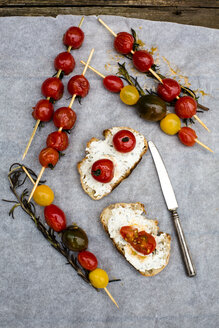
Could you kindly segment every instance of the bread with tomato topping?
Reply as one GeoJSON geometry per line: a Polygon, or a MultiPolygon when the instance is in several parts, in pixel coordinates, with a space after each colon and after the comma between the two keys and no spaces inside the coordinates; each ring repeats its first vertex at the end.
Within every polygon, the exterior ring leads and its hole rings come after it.
{"type": "Polygon", "coordinates": [[[101,140],[93,138],[87,143],[86,152],[86,156],[82,161],[78,163],[78,170],[80,175],[80,179],[82,187],[87,194],[94,200],[98,200],[102,198],[107,195],[115,188],[126,178],[130,175],[133,170],[141,160],[143,155],[146,153],[148,147],[147,142],[144,136],[137,131],[133,129],[126,127],[114,127],[103,131],[103,135],[105,138],[105,140],[101,140]],[[108,183],[104,183],[97,181],[92,177],[91,170],[92,166],[94,162],[101,159],[109,159],[113,162],[114,166],[114,176],[112,180],[108,183]],[[113,138],[116,133],[121,130],[126,130],[131,131],[134,135],[136,139],[136,143],[134,149],[127,153],[122,153],[118,151],[114,148],[113,142],[113,138]]]}
{"type": "Polygon", "coordinates": [[[100,216],[101,222],[105,230],[109,235],[118,251],[125,257],[127,261],[139,271],[143,276],[154,276],[163,270],[167,265],[169,261],[171,242],[171,236],[167,233],[159,232],[158,221],[148,219],[146,216],[146,212],[143,204],[139,203],[117,203],[107,206],[102,212],[100,216]],[[144,255],[133,248],[130,243],[125,240],[120,233],[120,229],[124,226],[131,226],[138,229],[138,231],[145,231],[150,234],[155,238],[156,244],[155,250],[148,255],[144,255]]]}

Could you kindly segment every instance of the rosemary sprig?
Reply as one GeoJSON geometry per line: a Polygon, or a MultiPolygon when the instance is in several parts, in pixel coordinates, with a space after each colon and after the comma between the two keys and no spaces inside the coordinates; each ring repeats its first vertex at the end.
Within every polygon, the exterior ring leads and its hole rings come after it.
{"type": "Polygon", "coordinates": [[[117,74],[118,74],[120,78],[124,79],[127,83],[136,87],[138,91],[141,96],[145,95],[145,93],[143,89],[141,87],[137,80],[137,77],[135,78],[129,74],[125,66],[125,62],[122,64],[118,63],[119,69],[117,74]]]}

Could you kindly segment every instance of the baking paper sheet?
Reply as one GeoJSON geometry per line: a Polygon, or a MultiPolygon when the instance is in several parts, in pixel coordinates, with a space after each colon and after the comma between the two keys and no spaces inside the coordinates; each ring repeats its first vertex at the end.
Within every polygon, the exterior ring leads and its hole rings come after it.
{"type": "MultiPolygon", "coordinates": [[[[152,50],[162,73],[172,77],[177,72],[177,79],[197,90],[202,104],[210,107],[210,111],[199,115],[210,129],[210,134],[196,122],[195,127],[199,139],[214,150],[214,155],[197,145],[191,148],[183,146],[176,137],[163,134],[158,124],[143,121],[134,110],[121,103],[118,95],[112,94],[104,89],[100,78],[88,70],[86,76],[90,82],[90,92],[80,106],[76,101],[73,107],[78,117],[75,127],[70,137],[70,146],[53,171],[46,170],[44,176],[55,194],[55,203],[65,211],[69,224],[76,222],[87,231],[89,239],[89,250],[96,254],[100,266],[108,272],[110,278],[120,278],[121,282],[110,283],[108,288],[120,306],[119,311],[102,290],[98,293],[81,280],[70,266],[66,265],[65,259],[54,250],[36,229],[27,215],[17,208],[15,221],[8,217],[9,204],[1,203],[0,256],[1,275],[0,284],[0,327],[11,328],[48,328],[93,327],[98,328],[169,327],[218,327],[218,175],[218,149],[219,31],[214,29],[108,16],[102,19],[116,32],[129,31],[131,27],[135,29],[140,39],[145,42],[144,48],[152,50]],[[93,201],[82,191],[76,167],[77,162],[83,158],[86,142],[92,137],[100,138],[103,130],[113,126],[129,126],[143,133],[148,140],[153,140],[162,155],[169,173],[179,204],[179,214],[197,270],[196,278],[188,278],[185,273],[174,228],[162,195],[154,165],[149,151],[127,180],[123,181],[110,195],[99,201],[93,201]],[[138,202],[144,203],[149,217],[159,219],[160,230],[172,234],[172,244],[170,262],[164,271],[152,278],[143,277],[117,252],[99,222],[99,215],[104,207],[116,202],[138,202]]],[[[43,81],[54,74],[53,58],[65,49],[62,43],[62,36],[69,26],[79,24],[80,16],[58,16],[57,18],[43,17],[10,17],[0,18],[0,61],[1,171],[1,198],[12,199],[7,178],[9,165],[20,161],[35,122],[31,117],[32,108],[41,97],[40,88],[43,81]]],[[[139,81],[145,88],[155,87],[157,83],[134,70],[129,60],[119,56],[113,49],[113,38],[104,27],[99,24],[95,17],[85,17],[83,25],[85,40],[81,49],[72,52],[77,64],[73,74],[81,74],[83,68],[79,60],[86,60],[92,47],[96,49],[90,64],[106,75],[117,72],[116,61],[125,62],[133,75],[138,75],[139,81]]],[[[45,145],[46,136],[55,129],[52,122],[36,134],[24,163],[38,173],[41,167],[38,161],[38,154],[45,145]]],[[[55,105],[55,109],[69,104],[69,95],[66,89],[63,98],[55,105]]],[[[43,208],[37,207],[38,214],[43,215],[43,208]]],[[[69,76],[62,79],[66,88],[69,76]]]]}

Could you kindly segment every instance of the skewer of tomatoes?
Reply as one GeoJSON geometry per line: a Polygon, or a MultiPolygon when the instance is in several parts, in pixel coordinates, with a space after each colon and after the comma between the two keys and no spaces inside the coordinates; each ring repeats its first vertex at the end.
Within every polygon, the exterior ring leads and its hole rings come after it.
{"type": "MultiPolygon", "coordinates": [[[[57,205],[53,204],[54,197],[54,193],[48,186],[44,185],[39,185],[36,189],[33,196],[35,202],[39,205],[44,207],[44,214],[45,220],[48,226],[56,232],[61,234],[62,242],[68,250],[78,253],[77,255],[77,259],[79,263],[82,268],[89,272],[88,276],[89,280],[93,287],[97,288],[104,289],[107,294],[114,304],[119,308],[117,303],[107,288],[108,283],[109,279],[108,275],[106,271],[98,267],[98,261],[95,255],[87,250],[88,246],[88,238],[86,232],[81,228],[74,224],[67,227],[66,214],[57,205]]],[[[34,186],[35,182],[27,170],[23,165],[22,168],[34,186]]]]}
{"type": "MultiPolygon", "coordinates": [[[[160,93],[160,97],[166,101],[163,96],[172,94],[172,102],[175,98],[179,100],[179,96],[181,89],[180,85],[176,81],[172,79],[162,79],[151,67],[155,64],[152,55],[148,51],[144,50],[139,50],[135,51],[133,50],[134,42],[134,37],[129,33],[125,32],[121,32],[117,34],[101,19],[99,17],[98,20],[115,38],[114,43],[114,49],[121,54],[126,55],[130,53],[133,55],[132,60],[134,65],[136,69],[143,73],[150,72],[160,83],[158,87],[160,93]]],[[[180,102],[181,106],[183,104],[188,107],[189,105],[193,107],[193,111],[191,112],[192,116],[189,118],[194,117],[208,132],[211,131],[207,127],[196,114],[197,104],[193,97],[181,97],[184,98],[180,102]],[[194,102],[193,106],[191,105],[192,101],[194,102]],[[190,101],[187,99],[190,98],[190,101]]],[[[179,106],[178,102],[176,102],[176,106],[179,106]]]]}
{"type": "Polygon", "coordinates": [[[32,115],[36,121],[35,127],[29,140],[23,155],[22,160],[24,159],[28,151],[38,127],[41,122],[47,122],[51,120],[54,112],[53,103],[61,98],[63,94],[64,90],[64,86],[60,78],[61,72],[65,75],[69,74],[73,71],[75,66],[75,62],[74,58],[70,53],[71,49],[78,49],[82,45],[84,38],[84,34],[80,27],[81,27],[84,19],[84,15],[80,22],[78,27],[73,26],[68,29],[64,35],[63,40],[64,45],[68,47],[66,52],[59,53],[54,61],[54,67],[57,72],[56,76],[46,79],[43,83],[41,89],[42,94],[44,95],[46,99],[42,99],[38,101],[33,111],[32,115]]]}

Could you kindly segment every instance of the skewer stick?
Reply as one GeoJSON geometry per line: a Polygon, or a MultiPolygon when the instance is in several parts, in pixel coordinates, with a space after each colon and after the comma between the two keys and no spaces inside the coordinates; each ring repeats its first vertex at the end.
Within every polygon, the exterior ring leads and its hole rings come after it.
{"type": "Polygon", "coordinates": [[[98,18],[98,20],[111,34],[115,37],[118,35],[105,23],[104,23],[102,19],[98,18]]]}
{"type": "Polygon", "coordinates": [[[197,143],[206,149],[213,153],[214,151],[204,144],[197,139],[195,139],[196,144],[197,143]]]}
{"type": "Polygon", "coordinates": [[[33,188],[29,197],[28,202],[29,203],[35,191],[42,176],[46,167],[42,167],[40,172],[35,183],[33,188]]]}
{"type": "MultiPolygon", "coordinates": [[[[89,64],[88,67],[90,69],[98,75],[104,79],[105,77],[105,75],[104,75],[91,66],[89,64]]],[[[79,61],[84,65],[86,65],[86,64],[83,60],[79,61]]]]}
{"type": "Polygon", "coordinates": [[[106,287],[104,289],[107,294],[111,300],[117,307],[118,309],[119,307],[117,303],[111,294],[106,287]]]}
{"type": "Polygon", "coordinates": [[[24,153],[22,157],[22,161],[24,159],[28,151],[33,139],[35,134],[40,122],[40,120],[38,119],[35,125],[34,129],[27,145],[24,153]]]}
{"type": "Polygon", "coordinates": [[[23,165],[22,167],[23,171],[24,171],[30,180],[33,184],[34,186],[35,182],[27,170],[23,165]]]}

